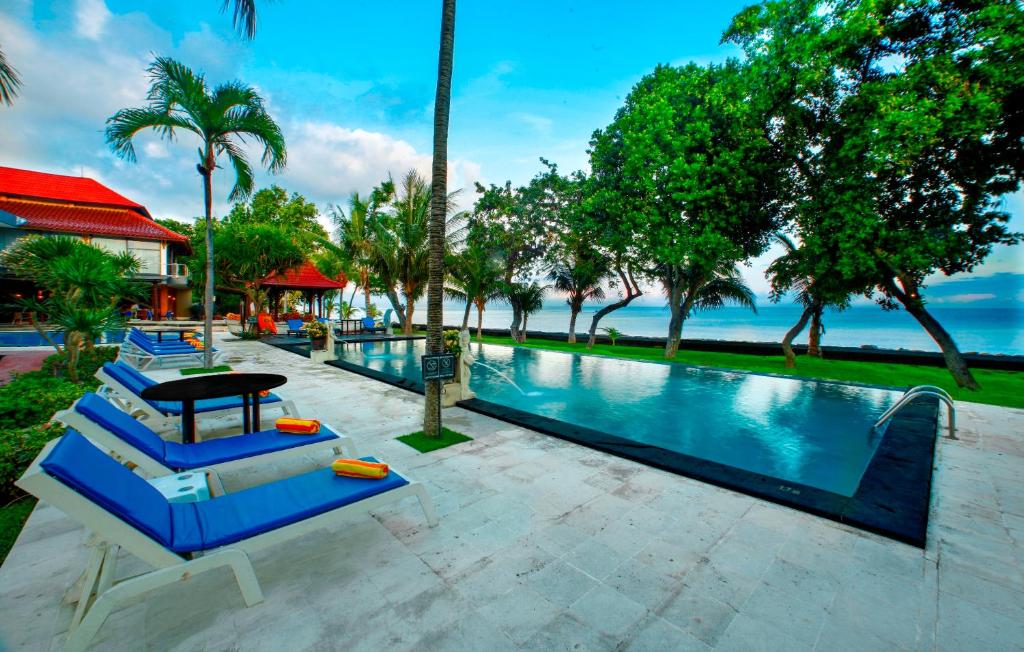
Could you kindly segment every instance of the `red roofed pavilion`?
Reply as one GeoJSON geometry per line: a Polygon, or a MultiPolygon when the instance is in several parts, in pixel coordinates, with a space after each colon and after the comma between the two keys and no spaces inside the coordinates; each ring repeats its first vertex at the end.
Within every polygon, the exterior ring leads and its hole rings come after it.
{"type": "MultiPolygon", "coordinates": [[[[145,207],[90,178],[53,174],[0,166],[0,251],[25,235],[57,234],[78,236],[87,242],[114,252],[130,252],[140,261],[141,267],[138,279],[152,283],[150,302],[146,307],[157,317],[167,314],[187,313],[191,300],[187,268],[175,262],[176,255],[191,252],[188,238],[156,223],[145,207]]],[[[13,278],[0,269],[0,276],[4,276],[4,291],[0,303],[7,303],[3,298],[37,291],[28,280],[13,278]]]]}
{"type": "Polygon", "coordinates": [[[336,279],[331,279],[320,272],[312,262],[307,260],[299,267],[280,274],[272,273],[263,279],[261,285],[271,289],[273,297],[271,303],[275,308],[275,318],[277,314],[278,299],[282,290],[303,291],[309,306],[309,312],[312,313],[315,304],[317,317],[323,317],[323,297],[326,292],[333,290],[343,290],[348,281],[344,274],[339,274],[336,279]]]}

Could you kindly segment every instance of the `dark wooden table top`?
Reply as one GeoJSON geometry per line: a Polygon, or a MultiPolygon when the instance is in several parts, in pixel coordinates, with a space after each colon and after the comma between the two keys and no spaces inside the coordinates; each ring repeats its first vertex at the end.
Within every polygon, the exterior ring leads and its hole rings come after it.
{"type": "Polygon", "coordinates": [[[173,401],[200,400],[252,394],[284,385],[287,381],[286,377],[278,374],[260,373],[229,373],[227,374],[212,374],[170,381],[149,387],[142,391],[141,397],[148,400],[173,401]]]}

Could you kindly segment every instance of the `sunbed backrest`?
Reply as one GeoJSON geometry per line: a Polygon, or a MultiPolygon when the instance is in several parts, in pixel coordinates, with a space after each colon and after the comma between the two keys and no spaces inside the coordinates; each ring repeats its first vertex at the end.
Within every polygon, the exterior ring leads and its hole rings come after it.
{"type": "Polygon", "coordinates": [[[375,323],[372,317],[365,317],[361,320],[364,327],[370,329],[375,328],[375,323]]]}
{"type": "Polygon", "coordinates": [[[45,472],[94,503],[158,541],[166,547],[170,547],[172,542],[171,510],[167,500],[148,482],[102,452],[76,431],[69,429],[40,465],[45,472]]]}
{"type": "Polygon", "coordinates": [[[103,369],[106,374],[139,396],[144,389],[157,383],[153,380],[148,378],[125,364],[108,362],[103,364],[103,369]]]}
{"type": "Polygon", "coordinates": [[[302,329],[304,322],[300,319],[288,319],[287,321],[288,329],[290,330],[297,331],[302,329]]]}
{"type": "Polygon", "coordinates": [[[113,405],[108,401],[93,393],[86,393],[74,406],[75,411],[81,414],[158,462],[162,462],[166,455],[166,448],[164,440],[145,425],[113,405]]]}

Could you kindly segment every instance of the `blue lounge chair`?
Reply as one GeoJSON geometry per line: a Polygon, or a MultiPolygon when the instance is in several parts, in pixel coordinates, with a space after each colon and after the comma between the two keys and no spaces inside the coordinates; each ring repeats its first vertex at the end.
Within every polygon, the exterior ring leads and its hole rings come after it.
{"type": "Polygon", "coordinates": [[[288,329],[287,330],[287,335],[290,336],[294,335],[300,337],[306,337],[306,332],[304,328],[304,322],[300,319],[288,319],[287,322],[288,329]]]}
{"type": "Polygon", "coordinates": [[[372,333],[381,333],[387,330],[385,326],[377,326],[374,321],[373,317],[365,317],[361,320],[364,333],[365,332],[372,333]]]}
{"type": "MultiPolygon", "coordinates": [[[[153,430],[160,432],[177,431],[182,410],[182,403],[173,401],[153,401],[142,398],[141,394],[143,390],[158,383],[132,367],[120,362],[104,364],[95,375],[103,384],[99,391],[101,395],[134,417],[145,422],[153,430]]],[[[240,396],[196,401],[195,410],[197,416],[218,416],[232,413],[241,414],[242,402],[240,396]]],[[[299,416],[293,401],[283,399],[271,392],[267,397],[259,397],[261,407],[280,407],[286,416],[299,416]]]]}
{"type": "Polygon", "coordinates": [[[328,426],[322,424],[320,432],[314,435],[298,435],[282,433],[275,429],[209,440],[191,444],[164,441],[158,434],[105,399],[93,393],[87,393],[70,408],[55,414],[55,419],[73,428],[124,461],[133,463],[150,476],[160,476],[182,471],[210,468],[220,472],[269,463],[282,459],[326,450],[334,453],[355,456],[355,450],[349,438],[338,434],[328,426]]]}
{"type": "MultiPolygon", "coordinates": [[[[248,556],[253,552],[350,519],[355,511],[366,513],[407,497],[417,497],[430,526],[437,522],[431,499],[423,486],[393,470],[382,481],[337,477],[329,467],[199,502],[170,503],[152,484],[105,454],[76,431],[69,429],[64,436],[47,444],[17,483],[18,487],[57,508],[92,532],[95,548],[83,576],[82,587],[65,646],[70,651],[84,650],[112,611],[121,604],[137,601],[140,594],[178,582],[186,582],[199,573],[225,566],[232,568],[246,605],[258,604],[264,598],[248,556]],[[121,547],[155,569],[118,581],[115,570],[121,547]]],[[[220,482],[214,474],[211,489],[220,494],[220,482]]],[[[285,554],[273,563],[292,563],[285,554]]],[[[344,531],[329,536],[345,537],[344,531]]]]}
{"type": "MultiPolygon", "coordinates": [[[[121,344],[119,357],[140,369],[144,369],[155,362],[160,366],[167,364],[199,364],[203,361],[204,352],[196,349],[187,343],[180,342],[160,343],[154,342],[146,335],[140,331],[132,330],[121,344]]],[[[220,357],[220,352],[213,348],[214,360],[220,357]]]]}

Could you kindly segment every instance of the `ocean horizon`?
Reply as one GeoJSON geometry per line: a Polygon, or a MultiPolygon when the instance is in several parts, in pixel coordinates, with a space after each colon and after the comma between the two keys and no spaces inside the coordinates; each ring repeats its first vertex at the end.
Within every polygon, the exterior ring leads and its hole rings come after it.
{"type": "MultiPolygon", "coordinates": [[[[825,333],[822,340],[823,345],[855,347],[874,346],[881,348],[939,351],[938,347],[918,322],[904,311],[885,311],[875,305],[857,305],[842,311],[827,310],[824,316],[825,333]]],[[[997,308],[931,307],[930,311],[952,335],[962,351],[995,354],[1024,355],[1024,308],[1011,307],[997,308]]],[[[760,306],[756,315],[748,309],[730,306],[693,315],[684,324],[682,338],[761,342],[779,342],[799,317],[800,306],[783,304],[760,306]]],[[[666,337],[670,313],[668,306],[629,306],[603,317],[599,327],[615,327],[628,336],[666,337]]],[[[568,333],[569,309],[561,302],[548,302],[541,311],[529,317],[528,330],[562,333],[568,333]]],[[[495,304],[484,311],[483,327],[495,329],[508,329],[512,319],[512,310],[506,305],[495,304]]],[[[464,307],[447,301],[444,308],[444,323],[452,327],[461,323],[464,307]]],[[[580,336],[588,332],[593,315],[601,306],[585,306],[577,319],[576,330],[580,336]]],[[[420,324],[426,317],[426,306],[417,305],[413,320],[420,324]]],[[[475,329],[477,318],[475,308],[470,313],[469,326],[475,329]]],[[[806,343],[808,331],[806,327],[794,343],[806,343]]],[[[378,300],[376,305],[387,307],[387,300],[378,300]]]]}

